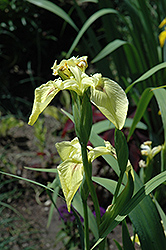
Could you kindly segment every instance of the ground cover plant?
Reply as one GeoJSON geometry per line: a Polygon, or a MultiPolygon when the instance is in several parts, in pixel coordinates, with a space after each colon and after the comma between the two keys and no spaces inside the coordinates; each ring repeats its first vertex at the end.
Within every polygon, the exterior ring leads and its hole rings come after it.
{"type": "MultiPolygon", "coordinates": [[[[58,52],[55,63],[52,68],[54,76],[49,77],[51,81],[47,82],[48,77],[43,75],[45,79],[41,79],[41,67],[34,68],[36,77],[31,70],[31,60],[27,65],[30,73],[24,83],[31,82],[31,89],[36,87],[34,104],[29,121],[30,126],[35,123],[36,138],[40,156],[43,163],[37,171],[51,173],[56,176],[52,183],[47,186],[25,178],[17,177],[39,185],[45,188],[52,202],[49,220],[54,207],[57,208],[56,201],[58,194],[63,194],[67,204],[68,211],[74,213],[77,228],[75,237],[69,237],[69,242],[65,241],[68,234],[58,234],[63,237],[66,248],[74,247],[73,242],[80,237],[80,249],[107,249],[107,235],[122,221],[123,247],[116,241],[117,249],[135,249],[135,242],[139,242],[141,249],[165,249],[165,178],[166,163],[165,150],[166,127],[165,108],[165,30],[165,1],[127,1],[110,3],[110,1],[78,1],[56,4],[52,1],[38,0],[30,0],[24,3],[27,9],[32,7],[42,15],[42,11],[48,11],[53,12],[51,18],[56,19],[57,14],[64,23],[61,35],[65,35],[64,31],[69,25],[72,36],[62,52],[58,52]],[[69,107],[63,113],[68,118],[62,118],[64,122],[67,121],[64,134],[72,129],[71,141],[56,142],[56,147],[62,161],[57,168],[44,168],[49,165],[46,161],[45,147],[46,133],[43,120],[37,121],[39,114],[43,112],[51,101],[56,105],[69,107]],[[115,180],[92,176],[93,162],[98,156],[102,156],[109,166],[117,174],[115,180]],[[99,184],[113,194],[109,198],[105,213],[101,218],[100,203],[98,199],[96,189],[99,184]],[[126,226],[125,219],[128,215],[134,229],[134,237],[131,239],[126,226]],[[94,124],[94,106],[106,116],[94,124]],[[131,153],[137,160],[132,167],[131,153]],[[70,56],[84,53],[89,56],[75,57],[70,56]],[[134,141],[136,146],[132,153],[130,145],[134,141]],[[61,92],[61,105],[58,101],[61,92]],[[70,99],[72,108],[70,109],[70,99]]],[[[27,108],[32,100],[32,93],[28,101],[11,98],[12,103],[16,101],[15,112],[17,117],[27,116],[27,108]]],[[[8,128],[4,129],[4,124],[6,111],[12,109],[7,101],[7,87],[1,99],[6,101],[2,103],[2,122],[3,134],[8,132],[8,128]]],[[[9,21],[9,27],[1,23],[3,35],[12,34],[14,25],[9,21]]],[[[50,109],[49,113],[57,119],[57,109],[50,109]]],[[[37,47],[40,48],[39,43],[42,32],[38,29],[37,47]]],[[[38,50],[39,67],[44,55],[38,50]]],[[[17,1],[12,1],[12,10],[16,9],[17,1]]],[[[58,40],[59,36],[55,39],[51,36],[48,40],[58,40]]],[[[26,27],[25,17],[21,23],[26,27]]],[[[31,21],[29,24],[37,28],[31,21]]],[[[4,160],[4,155],[0,156],[4,160]]]]}

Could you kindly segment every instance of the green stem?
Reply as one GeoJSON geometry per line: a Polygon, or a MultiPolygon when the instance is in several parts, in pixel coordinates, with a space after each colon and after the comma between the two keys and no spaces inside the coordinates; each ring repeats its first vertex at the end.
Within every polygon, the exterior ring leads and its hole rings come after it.
{"type": "Polygon", "coordinates": [[[146,168],[144,168],[144,183],[145,183],[151,179],[153,175],[154,165],[154,159],[149,159],[148,164],[146,168]]]}
{"type": "Polygon", "coordinates": [[[90,163],[88,161],[87,151],[87,147],[85,145],[81,145],[82,154],[82,158],[84,167],[85,175],[88,187],[91,194],[92,199],[93,201],[94,207],[96,214],[96,219],[98,227],[99,227],[100,221],[101,221],[100,210],[97,196],[92,180],[92,167],[90,163]]]}
{"type": "Polygon", "coordinates": [[[87,198],[86,200],[82,198],[83,205],[84,217],[84,228],[85,236],[84,240],[85,246],[85,250],[89,250],[90,249],[89,240],[89,226],[88,217],[87,202],[87,198]]]}
{"type": "Polygon", "coordinates": [[[164,142],[164,144],[162,148],[161,155],[161,172],[165,171],[166,169],[166,142],[164,142]]]}
{"type": "Polygon", "coordinates": [[[116,201],[117,197],[119,193],[120,186],[121,186],[124,173],[121,171],[120,174],[116,188],[113,199],[112,203],[113,205],[116,201]]]}

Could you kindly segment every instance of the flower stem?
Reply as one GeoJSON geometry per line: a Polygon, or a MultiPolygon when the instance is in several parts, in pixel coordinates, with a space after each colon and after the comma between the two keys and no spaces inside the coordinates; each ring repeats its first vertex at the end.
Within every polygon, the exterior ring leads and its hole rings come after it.
{"type": "Polygon", "coordinates": [[[92,199],[93,201],[94,207],[96,214],[96,219],[98,227],[99,227],[100,221],[101,221],[100,210],[97,196],[92,180],[92,168],[91,163],[88,162],[87,149],[88,148],[84,145],[81,145],[82,154],[82,158],[84,167],[85,175],[88,187],[91,194],[92,199]]]}
{"type": "Polygon", "coordinates": [[[89,250],[90,249],[89,240],[89,229],[88,214],[87,203],[87,199],[82,199],[83,204],[84,218],[84,228],[85,236],[84,238],[85,250],[89,250]]]}
{"type": "Polygon", "coordinates": [[[120,174],[116,188],[113,198],[112,204],[116,203],[116,199],[117,199],[119,193],[120,187],[121,186],[124,173],[122,172],[120,172],[120,174]]]}

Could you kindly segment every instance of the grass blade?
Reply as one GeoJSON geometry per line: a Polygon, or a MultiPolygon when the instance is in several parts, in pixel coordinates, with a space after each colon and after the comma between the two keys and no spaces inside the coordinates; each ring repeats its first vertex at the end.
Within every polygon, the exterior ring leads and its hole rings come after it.
{"type": "Polygon", "coordinates": [[[122,232],[123,248],[125,250],[135,250],[135,249],[131,240],[130,235],[128,230],[126,221],[124,221],[126,220],[122,221],[122,232]]]}
{"type": "Polygon", "coordinates": [[[137,124],[141,119],[143,116],[148,105],[150,101],[153,96],[153,92],[151,88],[147,88],[143,93],[139,102],[137,108],[133,121],[133,122],[129,131],[128,138],[127,137],[128,142],[133,133],[135,129],[137,124]]]}
{"type": "Polygon", "coordinates": [[[26,181],[39,186],[45,189],[47,189],[53,192],[54,192],[54,190],[38,182],[25,178],[15,175],[0,171],[0,173],[5,175],[10,176],[14,178],[15,178],[26,181]]]}
{"type": "Polygon", "coordinates": [[[166,142],[166,90],[162,88],[160,89],[154,89],[153,92],[155,96],[159,106],[160,112],[161,110],[161,114],[164,130],[164,134],[165,140],[166,142]]]}
{"type": "MultiPolygon", "coordinates": [[[[94,124],[93,125],[93,129],[96,134],[99,134],[111,129],[113,129],[116,127],[108,120],[104,120],[99,122],[98,122],[94,124]]],[[[127,118],[124,125],[124,128],[130,128],[133,122],[133,119],[131,118],[127,118]]],[[[142,122],[138,122],[136,126],[136,128],[144,130],[147,130],[147,126],[143,123],[142,122]]]]}
{"type": "Polygon", "coordinates": [[[77,45],[79,41],[83,35],[87,30],[93,22],[94,22],[99,18],[104,15],[109,14],[115,14],[119,13],[115,10],[111,9],[107,8],[109,9],[102,9],[93,14],[84,24],[78,34],[69,50],[66,56],[68,58],[69,58],[74,49],[77,45]]]}
{"type": "Polygon", "coordinates": [[[102,59],[117,49],[122,46],[126,44],[128,44],[128,42],[120,40],[121,39],[118,39],[114,40],[115,41],[109,43],[105,48],[101,50],[97,56],[90,62],[93,63],[94,63],[102,59]]]}
{"type": "Polygon", "coordinates": [[[77,31],[79,30],[78,28],[70,17],[65,11],[55,4],[49,1],[45,0],[26,0],[31,3],[47,10],[57,15],[63,19],[68,23],[77,31]]]}
{"type": "Polygon", "coordinates": [[[126,88],[125,92],[128,93],[135,84],[139,82],[143,81],[150,77],[155,73],[160,70],[164,68],[166,68],[166,62],[159,64],[156,66],[152,68],[145,73],[131,84],[126,88]]]}

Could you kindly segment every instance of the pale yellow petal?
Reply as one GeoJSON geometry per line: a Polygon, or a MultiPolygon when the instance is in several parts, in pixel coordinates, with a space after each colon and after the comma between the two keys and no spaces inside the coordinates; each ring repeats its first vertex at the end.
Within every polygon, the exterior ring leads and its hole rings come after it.
{"type": "Polygon", "coordinates": [[[83,95],[84,91],[90,86],[92,86],[93,82],[91,77],[90,77],[79,69],[78,67],[72,67],[71,65],[70,70],[71,74],[72,72],[72,76],[68,79],[63,81],[60,87],[59,85],[60,90],[61,89],[66,89],[75,91],[78,95],[83,95]]]}
{"type": "Polygon", "coordinates": [[[104,140],[105,144],[105,148],[104,146],[101,146],[93,148],[88,146],[88,148],[90,151],[88,153],[88,158],[91,162],[95,160],[98,157],[104,155],[109,154],[113,156],[115,156],[116,153],[114,148],[113,147],[110,143],[111,142],[105,141],[104,140]]]}
{"type": "MultiPolygon", "coordinates": [[[[128,108],[128,100],[126,95],[122,88],[115,82],[107,78],[100,78],[99,76],[99,78],[92,89],[91,90],[91,100],[94,105],[98,107],[98,108],[118,129],[122,129],[124,125],[127,114],[128,108]]],[[[101,75],[97,74],[97,79],[99,75],[100,76],[101,75]]]]}
{"type": "Polygon", "coordinates": [[[66,200],[68,210],[70,213],[70,208],[72,200],[75,194],[80,186],[82,182],[83,176],[83,164],[81,163],[74,162],[71,160],[67,160],[63,162],[57,167],[61,184],[64,195],[66,200]]]}
{"type": "Polygon", "coordinates": [[[55,145],[60,156],[61,157],[62,161],[64,161],[68,159],[72,159],[73,161],[82,162],[81,150],[81,146],[79,142],[77,137],[75,138],[70,142],[71,141],[63,141],[59,143],[56,143],[55,145]]]}
{"type": "Polygon", "coordinates": [[[77,66],[82,72],[86,72],[85,71],[88,65],[87,60],[87,56],[78,57],[74,57],[75,56],[71,57],[71,58],[67,60],[65,59],[60,62],[60,64],[57,64],[57,59],[55,62],[52,68],[53,70],[54,75],[58,75],[58,74],[60,71],[64,73],[67,77],[70,77],[70,69],[71,65],[73,67],[77,66]]]}
{"type": "Polygon", "coordinates": [[[166,29],[160,33],[159,36],[159,42],[161,47],[163,47],[165,43],[166,37],[166,29]]]}
{"type": "Polygon", "coordinates": [[[36,88],[35,93],[35,97],[33,106],[31,116],[30,115],[29,120],[28,124],[30,125],[33,125],[36,121],[41,112],[45,109],[58,92],[60,91],[56,86],[55,82],[61,80],[57,80],[55,81],[50,81],[45,84],[41,85],[40,87],[36,88]]]}
{"type": "Polygon", "coordinates": [[[161,23],[160,22],[159,28],[161,28],[166,25],[166,18],[164,18],[161,23]]]}

